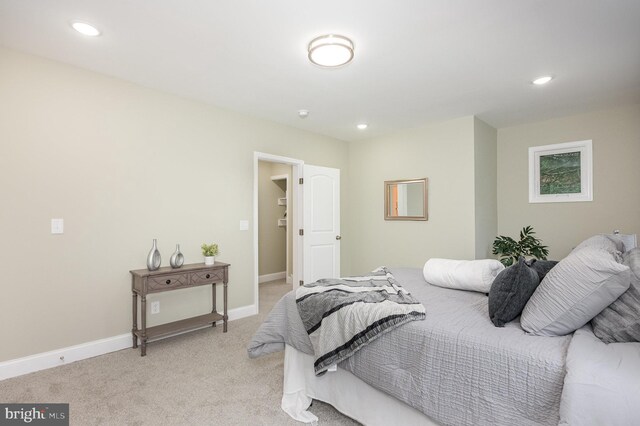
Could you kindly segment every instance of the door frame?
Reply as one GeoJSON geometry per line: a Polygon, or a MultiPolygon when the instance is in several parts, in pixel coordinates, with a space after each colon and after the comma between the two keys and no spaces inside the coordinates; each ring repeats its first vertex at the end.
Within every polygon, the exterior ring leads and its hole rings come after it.
{"type": "Polygon", "coordinates": [[[288,215],[291,215],[291,232],[293,232],[292,244],[293,258],[292,288],[296,288],[302,276],[302,270],[303,264],[302,260],[303,248],[296,230],[300,228],[303,218],[302,186],[298,183],[303,174],[304,161],[292,158],[254,151],[254,164],[253,171],[254,175],[253,192],[253,247],[254,269],[254,297],[255,309],[256,315],[259,311],[259,221],[258,196],[259,192],[258,175],[258,162],[262,161],[286,164],[292,166],[292,181],[291,190],[294,196],[295,211],[291,212],[289,206],[287,209],[288,215]]]}

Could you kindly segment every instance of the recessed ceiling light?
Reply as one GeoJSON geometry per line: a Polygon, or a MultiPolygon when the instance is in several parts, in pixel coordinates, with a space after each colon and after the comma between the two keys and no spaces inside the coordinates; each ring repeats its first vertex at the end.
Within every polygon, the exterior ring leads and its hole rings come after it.
{"type": "Polygon", "coordinates": [[[304,119],[304,118],[308,117],[309,113],[309,111],[305,109],[300,109],[298,112],[299,117],[304,119]]]}
{"type": "Polygon", "coordinates": [[[94,37],[100,35],[100,31],[92,25],[82,22],[74,21],[71,25],[75,30],[84,35],[94,37]]]}
{"type": "Polygon", "coordinates": [[[369,124],[363,123],[359,124],[357,126],[358,129],[363,130],[367,129],[368,125],[369,124]]]}
{"type": "Polygon", "coordinates": [[[318,37],[312,40],[308,46],[308,58],[313,63],[325,67],[335,67],[343,65],[351,61],[354,55],[354,46],[352,41],[347,37],[339,35],[330,34],[318,37]]]}
{"type": "Polygon", "coordinates": [[[533,80],[533,82],[532,83],[536,85],[543,85],[551,81],[554,78],[551,76],[543,76],[533,80]]]}

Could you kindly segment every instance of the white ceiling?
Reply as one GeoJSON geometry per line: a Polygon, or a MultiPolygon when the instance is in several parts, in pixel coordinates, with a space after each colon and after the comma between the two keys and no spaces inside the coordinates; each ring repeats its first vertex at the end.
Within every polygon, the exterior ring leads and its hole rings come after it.
{"type": "Polygon", "coordinates": [[[358,140],[387,134],[409,127],[474,114],[496,128],[621,104],[640,102],[640,0],[279,0],[0,0],[0,44],[229,109],[345,140],[358,140]],[[355,61],[338,69],[325,69],[312,65],[306,58],[306,44],[314,37],[328,33],[345,34],[355,42],[355,61]],[[77,19],[92,23],[104,33],[95,39],[82,36],[71,29],[68,22],[77,19]],[[531,79],[548,73],[557,77],[545,87],[532,86],[531,79]],[[309,118],[302,120],[297,116],[298,109],[309,109],[309,118]],[[362,121],[370,124],[363,132],[354,126],[362,121]]]}

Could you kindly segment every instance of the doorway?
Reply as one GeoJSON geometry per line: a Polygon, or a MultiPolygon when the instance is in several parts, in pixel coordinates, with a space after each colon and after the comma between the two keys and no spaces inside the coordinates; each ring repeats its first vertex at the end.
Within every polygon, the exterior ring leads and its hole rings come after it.
{"type": "Polygon", "coordinates": [[[261,300],[270,299],[269,294],[280,295],[291,289],[293,267],[291,257],[293,253],[292,246],[291,225],[289,220],[288,209],[294,205],[294,201],[290,187],[292,176],[292,165],[259,160],[258,165],[258,273],[259,292],[261,300]]]}
{"type": "Polygon", "coordinates": [[[294,283],[299,282],[299,269],[302,247],[298,248],[299,242],[295,231],[301,221],[301,202],[299,185],[293,184],[301,178],[303,161],[295,159],[256,152],[254,156],[254,269],[255,273],[254,296],[257,314],[259,310],[260,292],[261,287],[269,294],[278,294],[282,291],[288,291],[294,288],[294,283]],[[286,283],[286,290],[281,286],[286,283]]]}
{"type": "MultiPolygon", "coordinates": [[[[259,314],[260,296],[260,214],[259,203],[260,187],[259,174],[261,161],[290,167],[291,179],[287,173],[279,172],[276,166],[270,165],[269,180],[266,185],[274,185],[286,175],[287,182],[285,199],[281,203],[286,205],[286,227],[289,231],[290,241],[290,267],[291,285],[286,286],[288,290],[294,289],[303,283],[310,283],[322,278],[340,277],[340,170],[326,167],[306,165],[300,160],[258,152],[254,152],[253,242],[254,250],[254,290],[255,312],[259,314]]],[[[280,211],[281,216],[274,223],[273,218],[264,225],[272,230],[280,223],[280,219],[285,219],[284,212],[280,211]]],[[[266,279],[275,277],[265,273],[266,279]]],[[[280,204],[277,200],[269,203],[280,204]]],[[[285,281],[287,270],[285,266],[285,281]]]]}

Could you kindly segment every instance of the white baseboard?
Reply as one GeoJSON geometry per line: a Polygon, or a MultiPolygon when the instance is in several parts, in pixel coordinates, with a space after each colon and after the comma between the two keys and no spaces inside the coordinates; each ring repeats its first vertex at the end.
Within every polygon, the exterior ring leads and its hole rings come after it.
{"type": "MultiPolygon", "coordinates": [[[[228,320],[231,321],[235,320],[240,319],[258,314],[257,306],[254,304],[250,305],[241,307],[228,310],[227,315],[228,313],[228,320]]],[[[222,324],[222,321],[217,322],[222,324]]]]}
{"type": "MultiPolygon", "coordinates": [[[[0,380],[6,379],[34,372],[59,366],[132,347],[132,337],[130,332],[128,333],[55,350],[24,357],[6,361],[0,363],[0,380]]],[[[235,320],[258,314],[255,304],[228,310],[229,321],[235,320]]]]}
{"type": "Polygon", "coordinates": [[[286,283],[288,284],[292,284],[293,279],[291,275],[288,275],[286,278],[286,283]]]}
{"type": "Polygon", "coordinates": [[[279,272],[270,274],[260,275],[258,279],[259,283],[267,282],[276,280],[285,279],[286,275],[285,271],[281,272],[279,272]]]}
{"type": "Polygon", "coordinates": [[[132,346],[132,337],[130,333],[120,335],[85,343],[25,357],[12,360],[6,361],[0,363],[0,380],[18,376],[41,370],[59,366],[104,354],[124,349],[132,346]]]}

